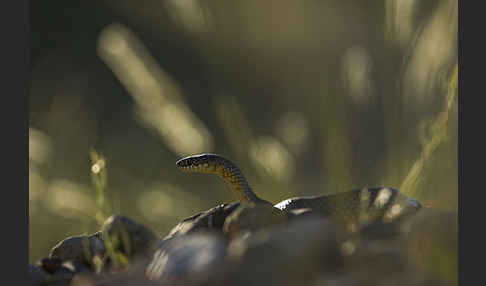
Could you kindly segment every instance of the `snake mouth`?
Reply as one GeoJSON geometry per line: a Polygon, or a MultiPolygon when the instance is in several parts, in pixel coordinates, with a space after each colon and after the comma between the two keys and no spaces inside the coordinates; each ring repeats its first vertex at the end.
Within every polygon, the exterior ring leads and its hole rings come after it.
{"type": "Polygon", "coordinates": [[[193,172],[197,171],[195,167],[193,166],[177,166],[178,169],[183,172],[193,172]]]}
{"type": "Polygon", "coordinates": [[[186,166],[184,167],[178,167],[179,170],[183,172],[190,173],[211,173],[209,172],[201,166],[186,166]]]}
{"type": "Polygon", "coordinates": [[[185,172],[186,172],[209,173],[211,170],[208,158],[207,159],[208,155],[205,154],[201,155],[197,155],[186,157],[181,159],[176,162],[176,166],[180,171],[185,172]]]}
{"type": "Polygon", "coordinates": [[[195,165],[191,164],[190,160],[189,160],[185,158],[178,160],[176,163],[176,167],[181,171],[185,172],[196,171],[195,165]]]}

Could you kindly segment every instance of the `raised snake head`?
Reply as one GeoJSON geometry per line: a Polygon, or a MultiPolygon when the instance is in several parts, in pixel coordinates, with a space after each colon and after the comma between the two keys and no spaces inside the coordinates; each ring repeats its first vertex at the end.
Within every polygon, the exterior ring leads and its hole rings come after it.
{"type": "Polygon", "coordinates": [[[199,154],[182,158],[175,163],[178,169],[184,172],[199,173],[203,173],[220,174],[225,167],[231,162],[225,162],[229,160],[215,154],[199,154]]]}

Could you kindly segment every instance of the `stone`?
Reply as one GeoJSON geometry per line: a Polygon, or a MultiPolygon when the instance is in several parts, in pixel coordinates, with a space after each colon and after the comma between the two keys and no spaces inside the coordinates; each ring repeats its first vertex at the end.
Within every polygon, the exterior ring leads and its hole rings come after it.
{"type": "Polygon", "coordinates": [[[146,274],[148,279],[166,283],[173,282],[177,282],[186,285],[192,283],[196,280],[200,281],[210,279],[214,279],[218,272],[223,269],[226,262],[226,252],[227,244],[226,240],[222,235],[218,235],[214,233],[196,232],[167,239],[161,244],[155,252],[149,265],[146,270],[146,274]]]}
{"type": "Polygon", "coordinates": [[[230,204],[223,204],[216,207],[210,209],[206,211],[200,212],[190,217],[185,219],[173,228],[165,238],[165,239],[200,231],[222,231],[225,220],[241,203],[232,203],[230,204]]]}
{"type": "Polygon", "coordinates": [[[157,236],[147,227],[127,217],[118,215],[113,215],[107,219],[102,227],[103,240],[107,240],[107,236],[112,239],[117,238],[119,243],[115,246],[114,250],[119,251],[131,258],[138,255],[144,255],[153,249],[153,247],[157,240],[157,236]]]}
{"type": "Polygon", "coordinates": [[[89,265],[93,262],[91,260],[93,256],[98,255],[102,256],[105,252],[104,244],[101,238],[101,232],[96,233],[88,236],[88,235],[75,236],[69,237],[61,241],[52,248],[49,255],[49,259],[54,260],[58,260],[61,262],[69,261],[73,261],[83,263],[89,265]]]}

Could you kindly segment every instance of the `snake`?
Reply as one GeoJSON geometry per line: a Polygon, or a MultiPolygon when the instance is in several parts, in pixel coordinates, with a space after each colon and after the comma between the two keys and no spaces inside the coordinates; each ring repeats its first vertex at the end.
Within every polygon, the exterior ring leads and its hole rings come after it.
{"type": "Polygon", "coordinates": [[[260,204],[272,206],[285,213],[292,213],[299,210],[309,210],[326,215],[340,215],[344,217],[353,218],[371,214],[380,217],[398,217],[399,215],[412,213],[421,208],[422,206],[416,199],[410,198],[402,194],[396,189],[388,187],[379,187],[355,189],[335,194],[331,194],[311,196],[293,197],[282,201],[274,205],[268,201],[257,196],[250,186],[246,178],[240,168],[230,160],[220,155],[216,154],[205,153],[185,157],[177,160],[176,167],[183,172],[194,173],[215,174],[225,181],[233,193],[242,204],[260,204]]]}

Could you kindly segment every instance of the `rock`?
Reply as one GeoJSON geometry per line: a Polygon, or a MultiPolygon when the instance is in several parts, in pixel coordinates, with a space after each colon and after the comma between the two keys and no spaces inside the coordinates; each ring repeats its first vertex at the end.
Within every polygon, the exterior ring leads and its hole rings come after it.
{"type": "Polygon", "coordinates": [[[407,226],[408,230],[408,249],[413,260],[422,270],[432,273],[443,278],[444,285],[456,285],[458,272],[458,214],[455,212],[450,212],[430,208],[421,210],[407,226]]]}
{"type": "MultiPolygon", "coordinates": [[[[113,246],[115,251],[119,251],[129,258],[139,257],[148,254],[157,240],[157,238],[153,232],[144,226],[124,216],[111,216],[104,224],[101,231],[88,236],[87,235],[68,237],[57,244],[50,252],[49,259],[43,261],[43,266],[47,272],[54,273],[65,262],[70,262],[70,267],[76,272],[86,270],[82,268],[81,264],[88,267],[93,271],[93,257],[96,256],[103,258],[106,253],[105,240],[109,237],[111,242],[119,242],[113,246]]],[[[110,265],[109,269],[114,270],[109,256],[103,265],[103,269],[110,265]]]]}
{"type": "Polygon", "coordinates": [[[31,283],[30,285],[37,286],[43,285],[48,281],[50,277],[48,276],[51,276],[47,273],[41,268],[31,264],[29,264],[28,273],[28,278],[31,283]]]}
{"type": "Polygon", "coordinates": [[[143,225],[136,222],[126,216],[113,215],[107,219],[102,228],[103,240],[106,240],[108,236],[114,241],[118,241],[118,245],[114,246],[114,250],[119,251],[130,258],[137,256],[147,254],[151,249],[152,251],[154,245],[157,240],[157,236],[149,229],[143,225]]]}
{"type": "Polygon", "coordinates": [[[223,204],[206,211],[200,212],[195,215],[185,219],[173,228],[165,238],[165,239],[174,237],[194,232],[201,231],[222,231],[225,220],[240,204],[238,203],[232,203],[230,204],[223,204]]]}
{"type": "Polygon", "coordinates": [[[59,262],[72,261],[79,262],[87,265],[91,265],[91,260],[96,254],[101,256],[104,254],[105,250],[103,242],[101,238],[101,232],[96,233],[88,236],[86,235],[69,237],[65,239],[60,242],[50,251],[49,258],[51,261],[61,261],[59,262]]]}
{"type": "Polygon", "coordinates": [[[29,265],[29,276],[33,285],[114,285],[182,285],[186,286],[219,285],[280,285],[338,285],[342,286],[359,285],[408,285],[418,286],[433,285],[453,285],[457,274],[457,214],[423,208],[416,213],[413,207],[410,211],[402,206],[410,203],[395,196],[390,208],[378,208],[376,212],[356,213],[354,221],[341,221],[333,216],[327,216],[314,212],[309,208],[294,209],[287,213],[270,206],[255,204],[223,204],[185,219],[172,229],[166,237],[158,242],[155,234],[144,226],[124,216],[112,216],[105,223],[100,232],[87,236],[70,237],[57,244],[51,251],[49,258],[42,259],[38,266],[29,265]],[[98,254],[104,263],[101,272],[93,273],[90,258],[98,254]],[[119,272],[121,263],[114,263],[119,251],[122,259],[129,258],[129,268],[119,272]],[[107,244],[108,238],[117,244],[107,244]]]}
{"type": "Polygon", "coordinates": [[[62,265],[62,260],[56,257],[52,258],[44,258],[39,261],[38,266],[42,268],[46,273],[53,274],[59,270],[59,269],[62,265]]]}
{"type": "Polygon", "coordinates": [[[312,281],[316,275],[322,272],[332,272],[340,266],[342,262],[339,242],[343,233],[340,227],[330,221],[317,216],[306,216],[301,219],[294,219],[286,225],[280,225],[258,231],[249,236],[236,238],[229,244],[228,253],[232,260],[238,261],[237,271],[233,272],[225,282],[234,285],[305,285],[312,281]]]}
{"type": "Polygon", "coordinates": [[[38,266],[29,265],[29,276],[31,279],[33,285],[70,285],[71,281],[78,271],[79,270],[69,266],[68,264],[63,263],[58,259],[45,258],[40,261],[38,266]]]}
{"type": "Polygon", "coordinates": [[[140,273],[136,272],[135,273],[130,271],[131,272],[122,272],[115,275],[97,276],[77,275],[73,278],[71,286],[85,286],[89,285],[104,286],[132,286],[136,285],[147,286],[160,286],[160,282],[148,280],[143,272],[140,273]]]}
{"type": "Polygon", "coordinates": [[[226,252],[227,244],[226,240],[222,235],[218,235],[214,233],[206,233],[198,232],[170,238],[163,241],[155,252],[151,261],[146,270],[147,277],[151,280],[156,280],[159,282],[173,283],[186,285],[189,283],[195,283],[195,281],[204,281],[210,279],[214,279],[223,268],[226,262],[226,252]]]}
{"type": "Polygon", "coordinates": [[[74,273],[86,272],[90,272],[92,270],[85,264],[81,263],[77,261],[67,261],[63,263],[62,266],[63,267],[74,273]]]}
{"type": "Polygon", "coordinates": [[[226,218],[223,228],[224,233],[231,237],[234,237],[240,234],[251,232],[274,225],[285,223],[287,220],[287,215],[278,209],[270,205],[262,204],[249,204],[245,205],[241,205],[226,218]]]}
{"type": "Polygon", "coordinates": [[[74,269],[69,268],[64,265],[62,265],[57,272],[53,275],[51,279],[51,283],[55,282],[56,284],[54,285],[70,285],[73,278],[76,273],[74,269]]]}

